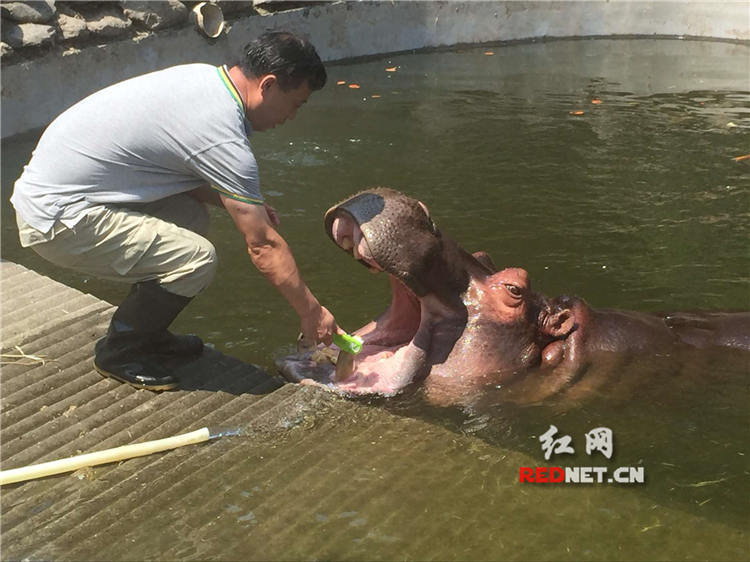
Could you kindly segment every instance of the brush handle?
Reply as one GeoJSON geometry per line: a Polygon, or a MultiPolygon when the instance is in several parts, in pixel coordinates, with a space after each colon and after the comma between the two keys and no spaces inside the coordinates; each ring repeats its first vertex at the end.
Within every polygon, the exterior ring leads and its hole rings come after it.
{"type": "Polygon", "coordinates": [[[358,354],[362,349],[363,342],[360,337],[347,334],[334,333],[332,337],[333,341],[341,350],[351,354],[358,354]]]}
{"type": "Polygon", "coordinates": [[[0,485],[8,484],[73,471],[85,467],[114,462],[150,454],[210,440],[211,435],[208,428],[204,428],[188,433],[167,438],[123,446],[38,464],[7,470],[0,471],[0,485]]]}

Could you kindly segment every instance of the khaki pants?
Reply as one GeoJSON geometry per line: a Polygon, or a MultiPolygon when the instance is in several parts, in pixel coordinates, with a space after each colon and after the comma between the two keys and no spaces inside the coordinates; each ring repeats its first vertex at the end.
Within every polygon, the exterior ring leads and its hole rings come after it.
{"type": "Polygon", "coordinates": [[[49,233],[41,233],[27,224],[17,215],[20,242],[25,247],[30,247],[45,259],[57,265],[105,279],[132,284],[156,279],[168,292],[192,298],[209,285],[215,274],[217,263],[215,248],[204,236],[208,229],[209,218],[206,206],[184,193],[150,203],[124,206],[104,205],[91,208],[71,230],[58,221],[49,233]]]}

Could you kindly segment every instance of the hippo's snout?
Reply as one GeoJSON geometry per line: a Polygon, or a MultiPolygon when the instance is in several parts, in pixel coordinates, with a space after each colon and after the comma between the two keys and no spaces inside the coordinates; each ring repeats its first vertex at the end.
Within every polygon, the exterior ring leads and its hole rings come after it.
{"type": "Polygon", "coordinates": [[[325,215],[325,229],[331,239],[365,266],[386,272],[401,280],[418,296],[426,295],[425,279],[432,260],[440,251],[440,235],[425,207],[416,200],[388,188],[373,188],[359,193],[330,208],[325,215]]]}

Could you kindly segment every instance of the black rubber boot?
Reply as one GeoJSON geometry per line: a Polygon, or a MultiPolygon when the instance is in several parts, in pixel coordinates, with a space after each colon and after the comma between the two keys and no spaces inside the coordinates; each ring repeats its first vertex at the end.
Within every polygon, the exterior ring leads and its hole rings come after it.
{"type": "Polygon", "coordinates": [[[181,357],[187,357],[201,354],[203,350],[204,346],[203,342],[200,337],[193,335],[177,335],[165,330],[163,333],[154,335],[152,339],[145,345],[144,350],[151,353],[181,357]]]}
{"type": "Polygon", "coordinates": [[[170,390],[178,387],[178,380],[176,376],[157,361],[157,356],[141,354],[136,350],[141,342],[139,338],[133,337],[131,342],[129,337],[125,335],[114,337],[110,335],[97,341],[95,349],[94,367],[99,374],[129,384],[133,387],[155,391],[170,390]]]}
{"type": "Polygon", "coordinates": [[[138,332],[149,333],[149,338],[141,343],[140,350],[146,353],[162,354],[183,357],[201,354],[204,346],[202,340],[196,335],[174,335],[166,329],[180,312],[184,308],[191,302],[192,297],[185,297],[171,293],[162,288],[156,281],[150,281],[133,285],[129,294],[119,307],[113,316],[109,332],[123,330],[116,330],[116,323],[133,326],[138,332]],[[157,310],[162,312],[162,318],[156,315],[157,310]],[[146,312],[141,315],[141,310],[146,312]]]}
{"type": "Polygon", "coordinates": [[[167,390],[177,387],[178,379],[160,363],[171,356],[189,356],[201,353],[203,342],[195,336],[175,336],[166,329],[191,299],[168,292],[154,281],[135,284],[129,294],[114,313],[106,336],[96,343],[94,365],[99,373],[136,387],[154,390],[167,390]]]}

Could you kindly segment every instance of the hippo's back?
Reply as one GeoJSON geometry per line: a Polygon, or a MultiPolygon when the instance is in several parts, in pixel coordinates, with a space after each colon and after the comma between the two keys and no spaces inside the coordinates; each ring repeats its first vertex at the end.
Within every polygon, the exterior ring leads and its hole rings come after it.
{"type": "Polygon", "coordinates": [[[750,312],[722,313],[698,313],[676,313],[664,316],[664,321],[680,340],[689,345],[701,348],[713,346],[728,347],[750,351],[750,312]]]}

